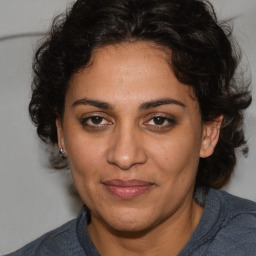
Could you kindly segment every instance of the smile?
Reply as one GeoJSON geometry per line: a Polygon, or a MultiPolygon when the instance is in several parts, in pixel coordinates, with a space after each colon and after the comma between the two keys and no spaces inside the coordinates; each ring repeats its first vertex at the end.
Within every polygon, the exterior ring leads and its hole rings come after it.
{"type": "Polygon", "coordinates": [[[102,183],[111,194],[119,198],[124,199],[130,199],[135,198],[149,191],[155,185],[152,183],[139,180],[127,180],[127,181],[116,179],[114,180],[109,180],[102,183]]]}

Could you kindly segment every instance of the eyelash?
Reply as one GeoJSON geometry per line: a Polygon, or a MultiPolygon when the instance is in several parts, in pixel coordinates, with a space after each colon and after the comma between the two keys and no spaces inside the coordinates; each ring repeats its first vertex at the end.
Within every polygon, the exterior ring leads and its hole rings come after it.
{"type": "Polygon", "coordinates": [[[155,128],[159,129],[168,128],[172,127],[172,126],[177,124],[176,120],[173,118],[168,117],[160,115],[155,115],[155,116],[150,118],[146,123],[146,125],[150,127],[151,129],[155,129],[155,128]],[[164,123],[160,124],[148,124],[152,121],[155,121],[153,120],[158,118],[164,123]]]}
{"type": "MultiPolygon", "coordinates": [[[[150,129],[150,130],[161,129],[167,129],[177,124],[175,118],[172,118],[160,115],[156,115],[154,116],[147,120],[149,121],[144,122],[144,125],[150,129]],[[155,121],[156,121],[157,118],[160,119],[160,123],[161,121],[164,123],[160,124],[150,124],[150,122],[155,121]]],[[[101,130],[113,124],[114,123],[110,121],[103,116],[99,115],[92,115],[81,119],[81,123],[84,128],[91,129],[96,129],[101,130]],[[93,124],[92,121],[93,118],[99,119],[99,124],[93,124]],[[103,120],[107,124],[101,124],[103,120]]]]}
{"type": "Polygon", "coordinates": [[[103,128],[107,126],[112,124],[112,122],[108,121],[105,117],[98,115],[95,115],[91,116],[84,118],[81,120],[81,124],[85,127],[91,128],[94,129],[98,129],[103,128]],[[102,121],[103,120],[107,121],[110,124],[93,124],[92,121],[93,118],[98,118],[102,121]],[[89,121],[91,121],[91,124],[89,124],[89,121]]]}

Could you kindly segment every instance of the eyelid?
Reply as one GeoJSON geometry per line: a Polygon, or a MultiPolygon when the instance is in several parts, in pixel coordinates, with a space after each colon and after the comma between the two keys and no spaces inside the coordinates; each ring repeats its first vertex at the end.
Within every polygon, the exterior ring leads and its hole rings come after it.
{"type": "Polygon", "coordinates": [[[177,118],[174,116],[169,114],[161,113],[154,113],[154,114],[149,116],[144,123],[144,125],[148,126],[154,129],[155,128],[159,129],[168,128],[172,126],[177,124],[177,118]],[[152,125],[146,123],[149,123],[152,119],[156,118],[157,117],[163,118],[169,122],[169,124],[167,125],[156,125],[158,124],[152,125]]]}
{"type": "Polygon", "coordinates": [[[92,111],[94,112],[90,112],[84,113],[82,114],[80,119],[84,119],[92,117],[97,116],[107,119],[111,119],[111,117],[107,114],[104,112],[98,112],[92,111]]]}
{"type": "Polygon", "coordinates": [[[106,116],[106,114],[101,112],[95,112],[91,113],[88,113],[80,118],[80,123],[84,126],[94,128],[100,128],[108,126],[113,124],[113,122],[110,117],[106,116]],[[98,117],[102,118],[102,119],[107,121],[108,124],[88,124],[85,122],[89,120],[94,117],[98,117]]]}
{"type": "Polygon", "coordinates": [[[176,116],[168,113],[159,112],[161,113],[157,112],[155,113],[151,113],[147,115],[145,119],[148,120],[149,120],[156,117],[160,117],[168,119],[176,120],[177,118],[176,116]]]}

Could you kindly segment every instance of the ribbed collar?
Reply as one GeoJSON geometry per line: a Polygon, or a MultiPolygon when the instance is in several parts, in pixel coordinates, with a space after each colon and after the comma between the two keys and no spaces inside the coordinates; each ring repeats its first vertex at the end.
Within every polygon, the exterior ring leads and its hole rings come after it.
{"type": "Polygon", "coordinates": [[[196,249],[202,245],[212,240],[220,229],[220,228],[227,213],[227,208],[222,206],[224,206],[223,197],[219,194],[223,192],[213,189],[209,189],[209,191],[206,200],[204,211],[202,216],[198,224],[189,241],[183,249],[178,256],[191,256],[196,249]]]}
{"type": "MultiPolygon", "coordinates": [[[[188,256],[192,255],[196,248],[205,243],[213,239],[220,227],[226,215],[226,208],[220,207],[225,203],[221,202],[222,197],[218,194],[222,192],[210,188],[208,194],[209,195],[205,196],[206,199],[204,211],[198,225],[193,233],[191,238],[189,241],[180,253],[179,256],[188,256]]],[[[81,210],[77,220],[77,234],[80,244],[84,250],[86,256],[100,256],[93,243],[90,237],[88,230],[88,224],[90,221],[89,210],[85,205],[81,210]]]]}
{"type": "Polygon", "coordinates": [[[86,206],[83,206],[79,214],[77,221],[77,227],[76,227],[78,239],[84,251],[86,256],[100,256],[100,255],[96,249],[90,237],[88,230],[88,222],[90,221],[89,210],[86,206]]]}

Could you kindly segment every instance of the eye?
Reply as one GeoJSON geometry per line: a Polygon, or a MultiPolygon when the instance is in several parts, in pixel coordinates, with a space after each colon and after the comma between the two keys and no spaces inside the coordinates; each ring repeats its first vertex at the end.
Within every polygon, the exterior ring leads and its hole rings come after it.
{"type": "Polygon", "coordinates": [[[109,121],[105,118],[101,116],[95,115],[94,116],[90,116],[82,119],[81,122],[83,126],[93,128],[101,128],[112,124],[113,123],[109,121]]]}
{"type": "Polygon", "coordinates": [[[156,117],[155,117],[150,120],[152,124],[153,123],[155,125],[162,125],[166,123],[167,121],[168,120],[164,117],[158,116],[156,117]]]}
{"type": "Polygon", "coordinates": [[[176,124],[176,122],[174,118],[171,118],[163,116],[154,116],[154,117],[148,120],[145,124],[148,126],[150,126],[151,130],[153,128],[158,128],[156,129],[163,128],[167,128],[171,127],[176,124]]]}
{"type": "Polygon", "coordinates": [[[97,116],[93,116],[88,119],[86,120],[89,121],[91,122],[91,124],[96,125],[98,125],[102,123],[103,121],[103,117],[97,116]]]}

